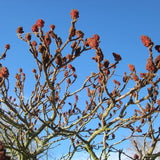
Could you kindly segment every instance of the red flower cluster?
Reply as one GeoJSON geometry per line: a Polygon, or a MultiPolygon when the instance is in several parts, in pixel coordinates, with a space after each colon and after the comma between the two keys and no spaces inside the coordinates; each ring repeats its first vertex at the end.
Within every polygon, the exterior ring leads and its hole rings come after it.
{"type": "Polygon", "coordinates": [[[10,75],[9,74],[7,67],[1,67],[0,70],[0,77],[2,78],[6,78],[10,75]]]}
{"type": "Polygon", "coordinates": [[[37,27],[43,27],[45,22],[41,19],[38,19],[36,23],[37,27]]]}
{"type": "Polygon", "coordinates": [[[79,18],[79,11],[75,9],[72,9],[70,14],[72,19],[76,19],[79,18]]]}
{"type": "Polygon", "coordinates": [[[141,40],[144,46],[149,47],[152,43],[151,39],[147,36],[143,35],[141,36],[141,40]]]}

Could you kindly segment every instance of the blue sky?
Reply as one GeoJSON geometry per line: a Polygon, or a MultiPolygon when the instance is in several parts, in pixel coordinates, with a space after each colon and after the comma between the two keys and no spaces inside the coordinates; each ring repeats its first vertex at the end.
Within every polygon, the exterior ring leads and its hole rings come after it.
{"type": "MultiPolygon", "coordinates": [[[[156,0],[151,1],[147,0],[136,0],[132,1],[124,0],[111,0],[113,1],[105,0],[83,0],[79,1],[69,0],[68,1],[62,0],[57,1],[55,0],[44,0],[34,1],[28,0],[23,2],[19,0],[11,1],[7,1],[1,1],[0,6],[0,18],[1,22],[0,37],[0,51],[3,52],[3,48],[6,43],[10,43],[11,49],[8,53],[7,58],[3,64],[9,65],[12,69],[10,72],[11,74],[16,72],[18,68],[23,66],[23,71],[26,72],[33,68],[33,60],[28,51],[28,46],[17,37],[16,32],[17,26],[23,26],[25,32],[30,32],[32,24],[36,23],[37,19],[42,18],[45,22],[44,30],[48,32],[50,24],[55,24],[56,28],[55,31],[62,39],[64,41],[66,40],[71,21],[70,14],[71,9],[76,8],[80,13],[80,17],[76,26],[85,33],[85,38],[90,37],[95,33],[99,34],[101,42],[100,45],[106,58],[113,62],[112,52],[117,52],[123,57],[118,69],[128,69],[128,63],[132,63],[144,69],[144,63],[148,55],[147,50],[141,43],[140,38],[142,34],[150,36],[155,43],[159,42],[160,33],[159,30],[160,26],[159,17],[160,13],[159,6],[160,2],[156,0]]],[[[94,55],[88,54],[79,59],[83,59],[83,69],[87,68],[91,70],[93,65],[91,58],[94,55]]]]}
{"type": "MultiPolygon", "coordinates": [[[[160,35],[159,29],[160,25],[159,18],[160,13],[159,6],[160,2],[157,0],[152,1],[146,0],[136,0],[132,1],[124,0],[111,0],[113,1],[105,0],[98,0],[100,1],[92,0],[83,0],[79,1],[69,0],[68,1],[62,0],[57,1],[53,0],[39,1],[35,0],[35,1],[28,0],[23,2],[19,0],[11,1],[1,1],[0,6],[0,18],[1,22],[0,37],[0,50],[2,53],[3,48],[6,43],[10,43],[11,49],[8,53],[7,58],[3,64],[10,65],[13,70],[13,74],[18,69],[15,69],[23,66],[25,72],[32,68],[33,63],[32,58],[28,51],[28,47],[25,43],[18,39],[16,34],[16,30],[18,26],[23,26],[25,32],[31,32],[31,27],[37,20],[37,19],[41,18],[45,21],[45,25],[44,30],[48,32],[50,24],[55,24],[56,27],[55,32],[62,37],[62,41],[66,40],[71,20],[70,16],[70,12],[72,8],[78,9],[80,13],[80,17],[76,26],[85,33],[85,38],[90,37],[95,33],[99,34],[101,42],[100,45],[106,58],[113,62],[112,52],[117,52],[122,56],[122,60],[119,66],[121,68],[128,68],[128,63],[138,64],[139,67],[144,68],[143,63],[146,59],[148,55],[147,53],[147,49],[141,44],[140,37],[142,34],[150,36],[152,40],[158,44],[160,35]]],[[[92,65],[92,60],[88,58],[94,55],[89,54],[86,59],[83,55],[84,67],[92,65]]]]}
{"type": "MultiPolygon", "coordinates": [[[[124,71],[129,72],[128,68],[128,64],[131,63],[135,65],[138,71],[143,72],[145,71],[145,64],[148,57],[148,49],[142,45],[140,38],[141,34],[148,35],[156,44],[160,44],[160,23],[159,19],[160,15],[160,0],[154,0],[153,1],[147,0],[83,0],[79,1],[71,0],[27,0],[23,2],[22,0],[8,0],[4,1],[0,0],[0,53],[4,52],[4,47],[7,42],[11,45],[11,49],[8,51],[6,60],[2,61],[1,63],[9,68],[11,83],[14,78],[15,73],[19,71],[17,70],[21,67],[26,74],[28,83],[32,77],[31,72],[35,65],[31,55],[28,50],[28,44],[17,38],[16,31],[17,27],[23,26],[25,33],[31,32],[31,26],[36,23],[37,19],[43,19],[45,22],[44,30],[48,32],[50,24],[54,24],[56,26],[55,31],[61,37],[63,42],[67,39],[68,32],[71,22],[70,12],[73,8],[79,10],[79,18],[75,28],[82,30],[85,34],[85,38],[92,37],[95,33],[99,34],[101,42],[100,45],[106,58],[111,62],[113,62],[112,52],[118,53],[122,56],[122,60],[119,65],[116,74],[121,77],[124,71]]],[[[83,54],[74,64],[77,69],[77,73],[83,80],[89,74],[96,69],[96,65],[91,58],[94,56],[94,51],[83,54]]],[[[155,52],[154,56],[158,56],[158,52],[155,52]]],[[[28,87],[29,88],[31,84],[29,82],[28,87]]]]}

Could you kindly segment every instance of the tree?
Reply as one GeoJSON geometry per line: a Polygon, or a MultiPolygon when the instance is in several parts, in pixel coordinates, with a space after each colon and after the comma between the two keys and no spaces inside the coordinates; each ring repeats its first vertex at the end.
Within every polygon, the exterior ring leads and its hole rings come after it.
{"type": "MultiPolygon", "coordinates": [[[[24,89],[26,85],[25,80],[27,77],[21,67],[15,77],[16,81],[15,86],[15,95],[9,96],[9,90],[11,83],[8,78],[9,74],[7,67],[1,66],[0,73],[1,83],[0,88],[1,94],[0,105],[0,113],[1,117],[0,122],[1,139],[5,148],[9,150],[11,158],[23,160],[30,159],[36,160],[45,155],[47,157],[50,150],[56,147],[62,150],[61,144],[65,143],[66,153],[58,159],[72,159],[77,152],[87,152],[92,159],[108,159],[111,153],[119,153],[119,160],[123,154],[130,159],[153,159],[160,156],[160,153],[153,153],[159,140],[159,126],[154,126],[155,121],[159,118],[159,109],[160,101],[158,98],[159,84],[160,80],[158,73],[160,66],[160,56],[154,57],[152,51],[154,44],[148,36],[141,35],[142,44],[149,49],[149,57],[146,64],[146,72],[138,74],[136,68],[133,64],[129,64],[130,74],[125,73],[121,80],[114,79],[114,75],[118,65],[122,58],[120,55],[114,52],[113,55],[115,61],[111,63],[109,60],[104,58],[104,54],[99,46],[100,38],[98,34],[95,34],[91,37],[84,39],[84,34],[81,30],[77,30],[75,25],[79,17],[79,13],[75,8],[71,12],[72,23],[69,32],[68,39],[63,43],[61,38],[55,32],[55,25],[50,25],[50,30],[44,34],[43,28],[45,23],[41,18],[31,27],[36,39],[34,41],[31,33],[24,34],[23,27],[17,27],[17,33],[19,38],[28,44],[30,53],[35,61],[37,67],[32,70],[34,77],[33,83],[35,83],[34,87],[31,91],[30,97],[26,100],[24,89]],[[78,77],[73,62],[81,55],[91,50],[95,50],[95,56],[92,57],[94,65],[97,64],[97,71],[91,73],[82,84],[78,84],[79,88],[77,90],[76,83],[78,77]],[[143,148],[139,148],[136,141],[134,143],[139,154],[129,155],[119,146],[135,137],[143,137],[143,148]],[[151,143],[149,150],[142,151],[149,139],[151,143]],[[124,137],[118,136],[120,131],[124,131],[124,137]],[[79,99],[79,94],[83,94],[85,99],[79,99]],[[65,48],[71,51],[66,53],[65,48]],[[130,91],[126,88],[131,85],[130,91]]],[[[6,50],[1,57],[3,60],[6,56],[6,52],[9,48],[9,44],[5,46],[6,50]]],[[[156,44],[155,49],[160,53],[160,46],[156,44]]]]}

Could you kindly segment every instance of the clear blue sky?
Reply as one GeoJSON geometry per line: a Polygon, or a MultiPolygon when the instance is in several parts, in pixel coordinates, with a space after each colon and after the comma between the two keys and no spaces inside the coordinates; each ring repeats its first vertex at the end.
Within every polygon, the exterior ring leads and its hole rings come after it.
{"type": "MultiPolygon", "coordinates": [[[[6,60],[1,62],[2,64],[7,66],[11,75],[10,80],[21,66],[24,72],[30,77],[31,70],[35,67],[31,54],[29,52],[27,43],[23,42],[17,37],[16,32],[17,27],[23,26],[25,32],[31,32],[31,26],[36,23],[37,19],[43,19],[45,22],[44,30],[48,32],[50,24],[56,24],[55,32],[62,37],[63,42],[66,40],[71,21],[70,12],[73,8],[79,10],[79,18],[75,28],[82,30],[85,34],[85,38],[92,37],[95,33],[99,34],[101,42],[100,45],[106,58],[111,62],[113,61],[112,52],[118,52],[122,57],[122,61],[120,62],[117,74],[122,75],[124,71],[128,71],[128,62],[136,65],[137,70],[141,72],[145,71],[145,64],[148,54],[147,48],[142,45],[140,38],[141,34],[148,35],[156,44],[160,44],[160,1],[158,0],[82,0],[78,1],[74,0],[28,0],[24,1],[20,0],[5,0],[7,1],[0,0],[0,53],[4,52],[4,47],[6,43],[10,43],[11,48],[8,52],[6,60]]],[[[79,58],[76,65],[79,66],[79,71],[77,71],[79,75],[83,73],[84,77],[89,74],[94,70],[96,66],[91,58],[94,56],[94,52],[86,54],[79,58]]],[[[158,52],[155,52],[155,56],[157,56],[158,52]]]]}

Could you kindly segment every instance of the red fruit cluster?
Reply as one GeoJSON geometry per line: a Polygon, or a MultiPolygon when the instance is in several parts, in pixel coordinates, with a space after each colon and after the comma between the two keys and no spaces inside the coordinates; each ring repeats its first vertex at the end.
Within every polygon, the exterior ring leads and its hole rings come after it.
{"type": "Polygon", "coordinates": [[[70,14],[72,19],[76,19],[79,18],[79,11],[75,9],[72,9],[70,14]]]}
{"type": "Polygon", "coordinates": [[[41,27],[42,28],[43,27],[45,22],[41,19],[38,19],[36,23],[37,27],[41,27]]]}
{"type": "Polygon", "coordinates": [[[148,58],[147,61],[146,66],[146,70],[153,72],[155,70],[155,66],[154,63],[151,58],[148,58]]]}
{"type": "Polygon", "coordinates": [[[151,39],[147,36],[143,35],[141,36],[141,40],[144,46],[149,47],[152,43],[151,39]]]}
{"type": "Polygon", "coordinates": [[[10,75],[9,74],[7,67],[1,67],[0,70],[0,77],[2,78],[6,78],[10,75]]]}

